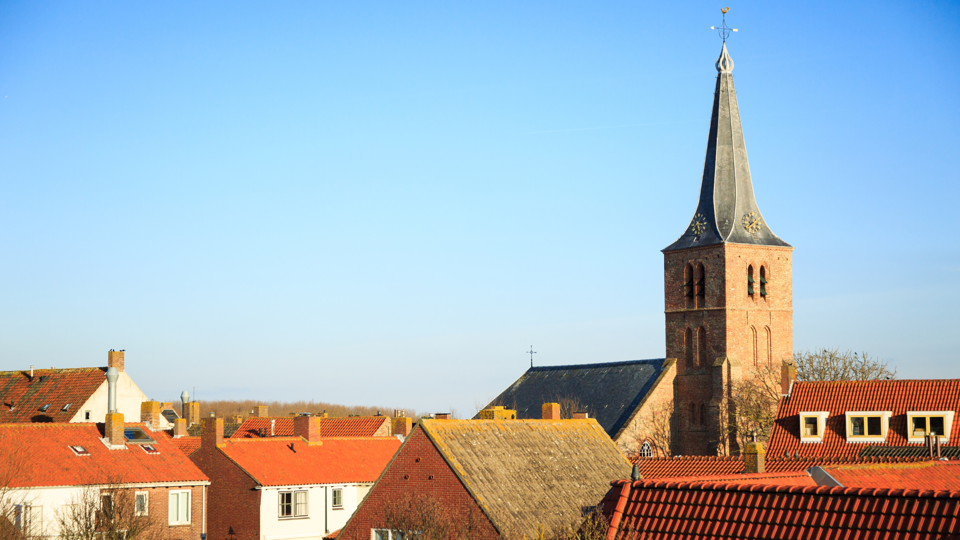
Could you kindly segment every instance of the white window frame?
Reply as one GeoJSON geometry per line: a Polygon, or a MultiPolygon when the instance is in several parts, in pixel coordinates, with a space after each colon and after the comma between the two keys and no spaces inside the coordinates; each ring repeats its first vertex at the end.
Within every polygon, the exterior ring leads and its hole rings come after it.
{"type": "Polygon", "coordinates": [[[954,416],[954,411],[907,411],[907,421],[906,425],[908,442],[913,443],[924,443],[924,435],[918,436],[914,436],[913,429],[913,417],[944,416],[944,435],[940,437],[941,442],[948,442],[951,435],[954,416]]]}
{"type": "MultiPolygon", "coordinates": [[[[192,512],[192,492],[189,490],[170,490],[168,498],[168,521],[170,526],[179,525],[187,525],[191,524],[192,512]],[[187,506],[186,504],[187,511],[186,520],[173,521],[173,507],[170,503],[173,501],[174,495],[178,495],[177,499],[179,505],[179,496],[186,493],[187,499],[187,506]]],[[[179,512],[179,506],[178,508],[178,514],[179,512]]]]}
{"type": "Polygon", "coordinates": [[[26,536],[32,537],[37,536],[42,536],[43,525],[42,512],[42,506],[28,503],[16,506],[17,512],[17,528],[26,536]]]}
{"type": "Polygon", "coordinates": [[[847,411],[845,414],[845,439],[847,443],[885,443],[887,438],[889,427],[889,420],[892,414],[892,411],[847,411]],[[865,435],[863,436],[856,436],[852,435],[851,422],[851,417],[877,417],[879,416],[881,420],[881,436],[875,436],[865,435]]]}
{"type": "Polygon", "coordinates": [[[85,410],[84,413],[84,421],[93,421],[92,415],[92,411],[90,410],[85,410]]]}
{"type": "Polygon", "coordinates": [[[331,488],[331,507],[336,509],[343,508],[343,488],[331,488]],[[337,501],[339,497],[339,505],[337,501]]]}
{"type": "Polygon", "coordinates": [[[801,443],[821,443],[826,425],[826,421],[830,414],[829,411],[802,411],[799,413],[800,423],[800,437],[801,443]],[[805,430],[806,419],[812,417],[817,418],[817,436],[807,436],[805,430]]]}
{"type": "Polygon", "coordinates": [[[149,516],[149,492],[145,491],[135,491],[134,496],[134,512],[135,516],[149,516]],[[143,499],[143,510],[138,509],[138,500],[142,497],[143,499]]]}
{"type": "Polygon", "coordinates": [[[309,501],[308,490],[288,490],[278,491],[278,519],[283,520],[303,518],[309,517],[309,501]],[[290,515],[283,515],[283,509],[284,504],[283,499],[285,495],[289,495],[290,499],[290,515]],[[302,514],[301,511],[301,505],[299,501],[301,494],[303,499],[302,506],[302,514]]]}

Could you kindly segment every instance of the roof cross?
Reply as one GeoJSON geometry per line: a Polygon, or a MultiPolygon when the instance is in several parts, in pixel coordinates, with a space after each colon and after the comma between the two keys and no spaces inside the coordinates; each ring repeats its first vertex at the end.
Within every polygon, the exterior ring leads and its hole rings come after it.
{"type": "Polygon", "coordinates": [[[532,369],[533,365],[533,354],[536,354],[536,350],[535,352],[531,344],[529,351],[526,351],[527,354],[530,354],[530,366],[532,369]]]}
{"type": "Polygon", "coordinates": [[[710,28],[718,31],[718,35],[722,38],[724,44],[726,39],[730,36],[731,32],[738,32],[738,29],[728,27],[725,22],[725,15],[731,9],[728,7],[720,9],[723,15],[723,21],[721,26],[711,26],[710,28]]]}

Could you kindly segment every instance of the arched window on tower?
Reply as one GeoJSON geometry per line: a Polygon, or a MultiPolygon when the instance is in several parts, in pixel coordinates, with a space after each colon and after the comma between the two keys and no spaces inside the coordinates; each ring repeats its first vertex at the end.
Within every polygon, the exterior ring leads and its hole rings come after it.
{"type": "Polygon", "coordinates": [[[699,405],[699,423],[701,426],[705,425],[706,421],[705,415],[706,416],[705,404],[702,401],[699,405]]]}
{"type": "Polygon", "coordinates": [[[691,402],[689,405],[689,422],[691,426],[696,425],[696,421],[697,407],[695,403],[691,402]]]}
{"type": "Polygon", "coordinates": [[[760,270],[760,296],[764,299],[767,295],[767,282],[768,284],[765,267],[761,265],[760,270]]]}
{"type": "Polygon", "coordinates": [[[701,367],[708,366],[708,360],[707,337],[706,335],[707,331],[705,327],[700,327],[698,330],[698,365],[701,367]]]}
{"type": "Polygon", "coordinates": [[[758,340],[757,331],[755,327],[751,326],[750,329],[750,339],[752,352],[752,356],[753,362],[755,367],[759,367],[758,344],[758,340]]]}
{"type": "Polygon", "coordinates": [[[694,283],[694,272],[692,264],[686,264],[684,271],[684,292],[688,309],[694,307],[695,288],[694,283]]]}
{"type": "Polygon", "coordinates": [[[772,333],[770,327],[765,327],[765,342],[764,344],[766,352],[766,360],[768,364],[772,363],[772,333]]]}
{"type": "Polygon", "coordinates": [[[652,448],[648,441],[644,441],[641,445],[638,451],[638,456],[646,458],[653,457],[653,453],[652,448]]]}
{"type": "Polygon", "coordinates": [[[703,264],[698,264],[696,275],[696,299],[697,307],[701,308],[706,307],[706,301],[705,303],[706,293],[705,270],[703,264]]]}
{"type": "Polygon", "coordinates": [[[691,328],[687,328],[685,332],[684,342],[685,350],[685,364],[687,368],[693,368],[693,361],[694,357],[693,352],[693,336],[691,328]]]}
{"type": "Polygon", "coordinates": [[[751,264],[747,270],[747,291],[748,295],[752,297],[754,294],[754,282],[755,284],[754,276],[754,270],[751,264]]]}

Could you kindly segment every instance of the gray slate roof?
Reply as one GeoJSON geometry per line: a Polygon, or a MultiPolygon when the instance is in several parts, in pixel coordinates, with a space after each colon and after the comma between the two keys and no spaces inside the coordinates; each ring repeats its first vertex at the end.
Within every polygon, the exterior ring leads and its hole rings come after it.
{"type": "Polygon", "coordinates": [[[612,439],[633,415],[664,369],[664,359],[652,359],[621,362],[558,366],[531,367],[489,405],[501,405],[516,410],[518,419],[536,419],[542,417],[542,407],[543,403],[576,400],[581,410],[596,420],[612,439]]]}
{"type": "Polygon", "coordinates": [[[726,243],[735,243],[789,247],[789,245],[774,234],[762,217],[755,199],[732,73],[733,63],[724,44],[721,55],[716,64],[718,70],[699,203],[693,218],[681,237],[663,251],[668,251],[726,243]]]}
{"type": "Polygon", "coordinates": [[[599,503],[613,480],[630,478],[631,465],[594,419],[576,420],[443,420],[423,419],[420,426],[503,537],[512,539],[535,538],[538,528],[550,531],[565,526],[577,526],[582,522],[584,514],[599,503]]]}

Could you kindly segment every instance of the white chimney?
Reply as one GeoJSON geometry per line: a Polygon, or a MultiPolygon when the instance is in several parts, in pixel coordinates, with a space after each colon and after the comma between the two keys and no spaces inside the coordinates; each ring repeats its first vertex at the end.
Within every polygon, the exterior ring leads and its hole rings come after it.
{"type": "Polygon", "coordinates": [[[108,412],[113,413],[117,412],[116,407],[116,385],[119,375],[117,368],[113,367],[109,367],[106,372],[106,378],[108,382],[108,412]]]}

